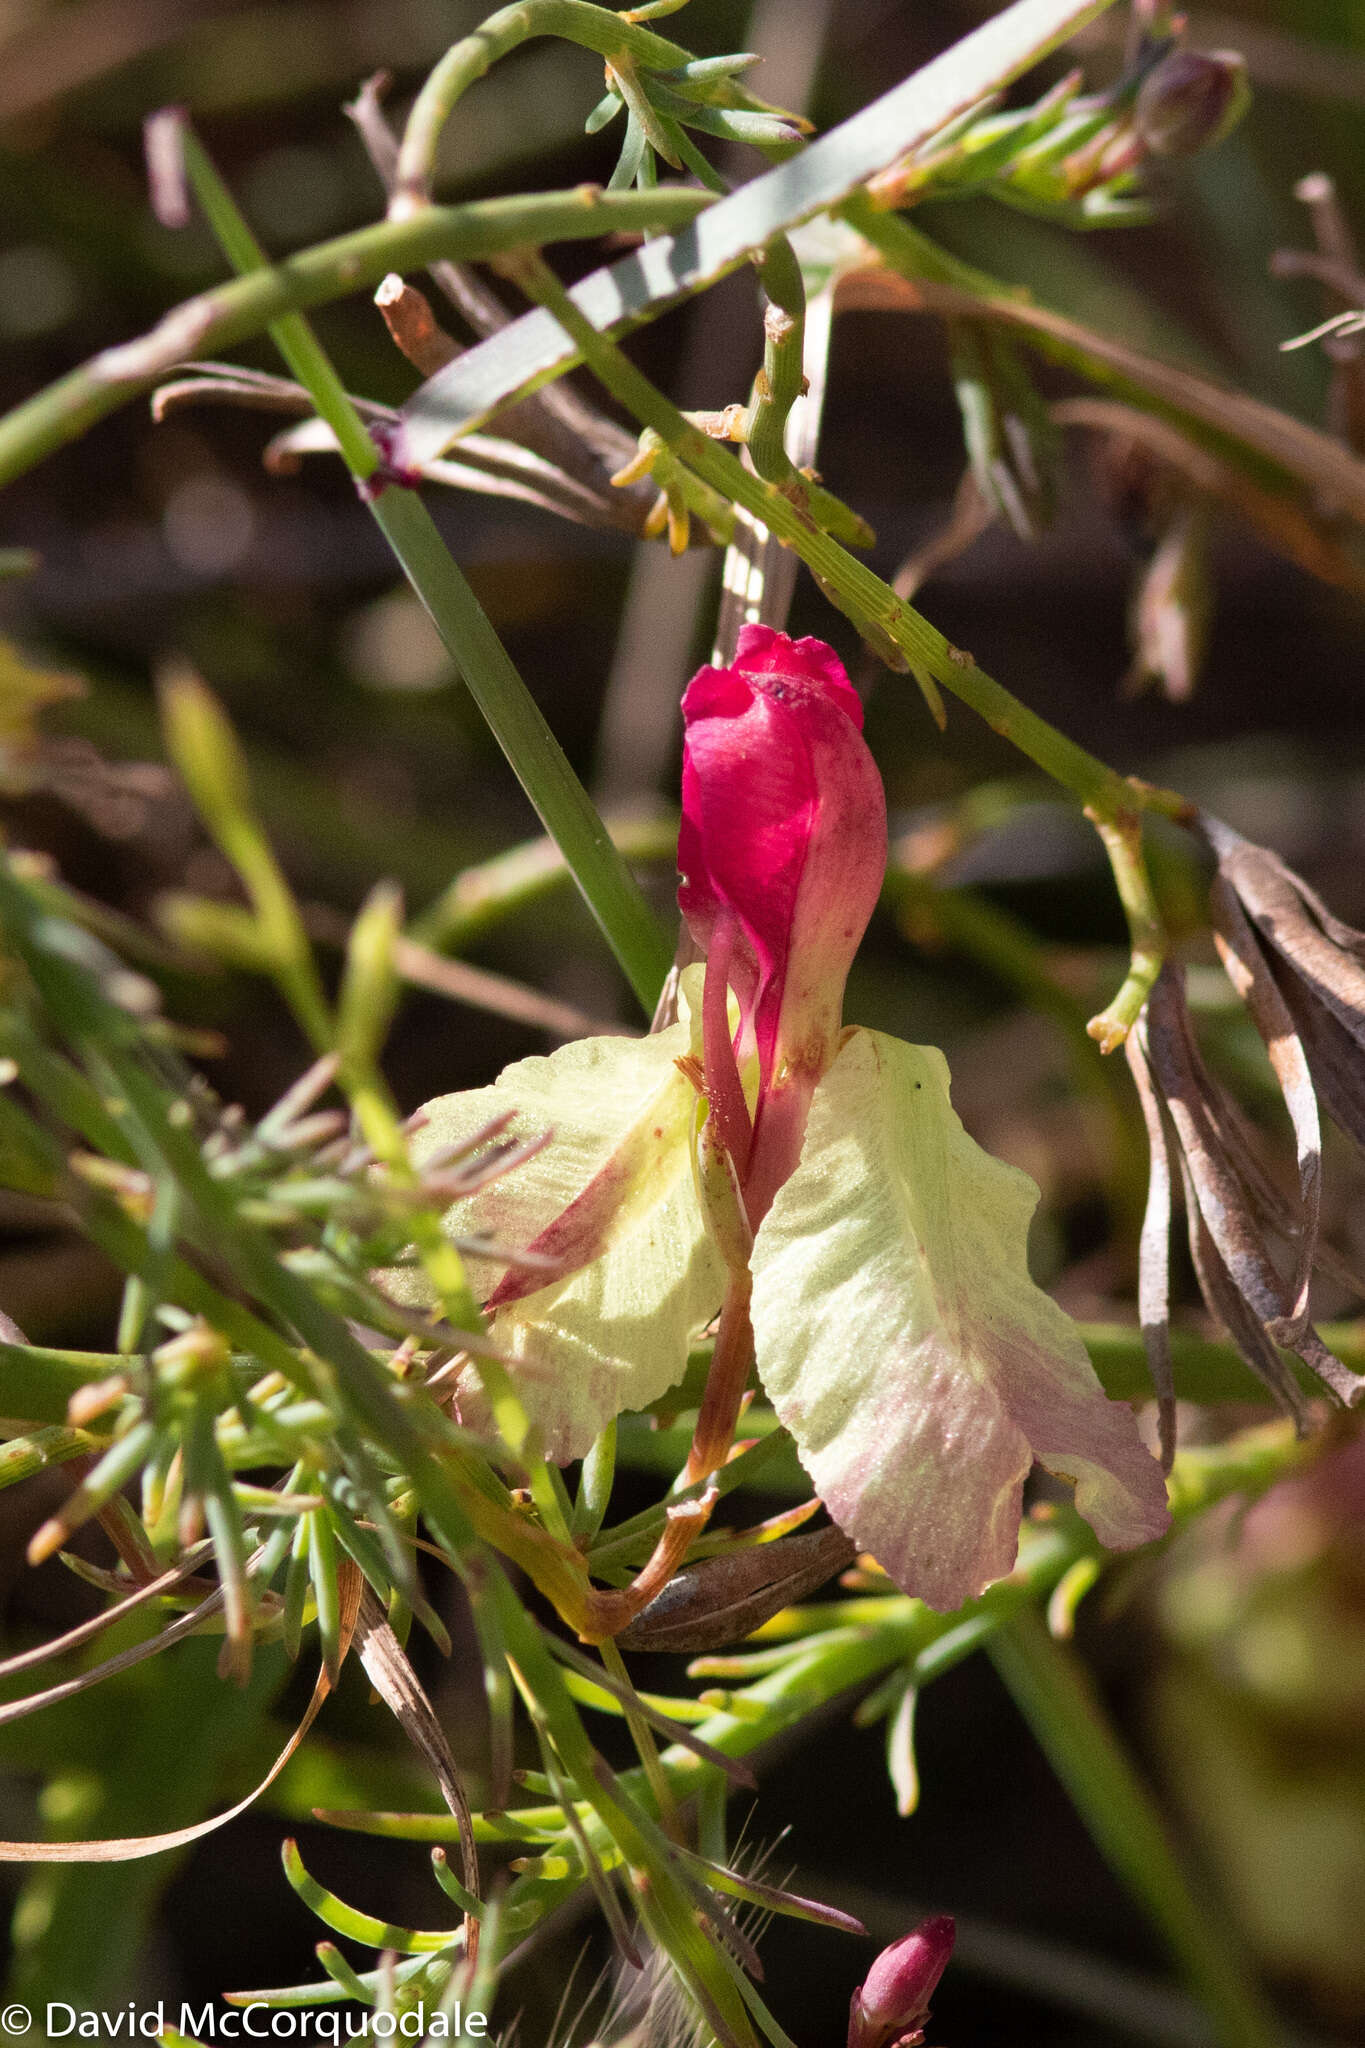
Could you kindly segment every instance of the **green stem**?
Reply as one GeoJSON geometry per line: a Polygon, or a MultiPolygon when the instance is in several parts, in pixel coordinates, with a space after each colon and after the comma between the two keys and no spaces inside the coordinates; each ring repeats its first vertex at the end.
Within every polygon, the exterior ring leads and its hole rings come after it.
{"type": "Polygon", "coordinates": [[[1105,1054],[1120,1046],[1143,1007],[1162,966],[1166,949],[1166,935],[1145,862],[1141,818],[1132,808],[1112,819],[1087,811],[1105,847],[1129,931],[1131,954],[1129,974],[1108,1007],[1088,1023],[1087,1030],[1105,1054]]]}
{"type": "Polygon", "coordinates": [[[801,269],[788,239],[779,236],[765,251],[759,273],[767,304],[764,314],[764,361],[746,419],[746,439],[753,465],[760,477],[771,483],[790,483],[795,472],[785,445],[786,424],[792,407],[802,393],[805,316],[805,292],[801,269]]]}
{"type": "MultiPolygon", "coordinates": [[[[372,475],[380,462],[377,448],[303,313],[290,310],[269,323],[269,333],[299,383],[305,386],[319,415],[331,429],[351,473],[362,479],[372,475]]],[[[182,127],[182,141],[187,175],[215,236],[233,268],[241,275],[265,272],[269,261],[192,129],[182,127]]]]}
{"type": "Polygon", "coordinates": [[[634,1699],[634,1689],[623,1658],[614,1641],[609,1638],[597,1645],[604,1667],[623,1689],[621,1704],[624,1715],[661,1822],[671,1835],[677,1832],[678,1816],[670,1782],[662,1767],[653,1732],[634,1699]]]}
{"type": "MultiPolygon", "coordinates": [[[[625,1783],[598,1769],[598,1761],[560,1672],[542,1642],[537,1627],[497,1566],[488,1573],[489,1594],[496,1607],[510,1662],[543,1716],[565,1769],[583,1795],[588,1836],[603,1861],[623,1859],[638,1878],[635,1902],[648,1931],[665,1952],[710,2024],[714,2036],[736,2048],[757,2048],[744,2011],[718,1960],[714,1943],[697,1921],[690,1898],[678,1880],[666,1844],[656,1834],[625,1783]]],[[[641,1775],[644,1800],[650,1795],[641,1775]]]]}
{"type": "Polygon", "coordinates": [[[1117,817],[1136,808],[1155,808],[1175,816],[1188,816],[1189,804],[1177,795],[1136,785],[1053,727],[986,674],[885,583],[828,535],[813,527],[781,492],[746,471],[732,455],[696,429],[614,344],[595,329],[545,265],[522,263],[517,270],[522,283],[553,313],[604,387],[720,492],[769,526],[812,569],[854,621],[878,624],[912,661],[921,665],[1023,753],[1104,818],[1117,817]]]}
{"type": "Polygon", "coordinates": [[[323,304],[378,282],[388,271],[411,271],[438,260],[481,261],[514,246],[594,238],[610,232],[651,232],[684,226],[713,201],[710,193],[678,187],[641,192],[606,192],[584,186],[576,190],[427,208],[409,220],[382,222],[323,243],[184,301],[138,340],[100,353],[0,419],[0,485],[8,483],[155,384],[177,363],[236,347],[283,314],[323,304]]]}
{"type": "MultiPolygon", "coordinates": [[[[561,852],[593,914],[647,1013],[652,1010],[670,963],[669,949],[632,875],[426,509],[414,490],[382,486],[368,498],[374,517],[454,660],[526,793],[561,852]]],[[[359,483],[374,479],[381,463],[378,450],[304,315],[294,310],[269,322],[270,335],[334,434],[349,469],[359,483]]],[[[257,270],[266,258],[198,141],[187,131],[184,150],[189,177],[228,259],[242,272],[257,270]]]]}
{"type": "Polygon", "coordinates": [[[1123,1748],[1076,1653],[1052,1637],[1035,1608],[1023,1608],[987,1641],[990,1658],[1105,1857],[1163,1932],[1191,1990],[1205,2006],[1223,2048],[1279,2048],[1283,2038],[1274,2015],[1249,1977],[1233,1936],[1221,1927],[1206,1890],[1197,1897],[1149,1792],[1123,1748]]]}
{"type": "MultiPolygon", "coordinates": [[[[535,906],[561,887],[567,872],[563,854],[553,840],[538,836],[479,864],[462,869],[436,899],[411,923],[410,934],[416,941],[440,952],[459,952],[521,910],[535,906]]],[[[674,863],[679,822],[675,813],[657,819],[604,821],[612,839],[622,856],[638,864],[674,863]]]]}
{"type": "MultiPolygon", "coordinates": [[[[732,1702],[695,1727],[700,1739],[732,1758],[750,1757],[845,1696],[913,1663],[918,1683],[927,1684],[967,1656],[1024,1610],[1043,1602],[1079,1559],[1105,1556],[1088,1525],[1068,1506],[1048,1525],[1024,1523],[1017,1569],[953,1615],[938,1614],[915,1599],[893,1594],[872,1595],[795,1610],[789,1640],[781,1641],[770,1623],[762,1647],[696,1660],[692,1675],[739,1683],[732,1702]]],[[[1173,1520],[1179,1527],[1233,1494],[1255,1498],[1312,1455],[1283,1422],[1214,1445],[1180,1452],[1171,1483],[1173,1520]]],[[[680,1801],[720,1778],[719,1768],[676,1745],[661,1758],[680,1801]]],[[[576,1878],[542,1891],[540,1902],[546,1912],[574,1891],[576,1878]]],[[[620,1782],[644,1803],[651,1796],[641,1771],[632,1771],[620,1782]]],[[[554,1809],[539,1809],[526,1818],[554,1823],[554,1809]]],[[[1248,2031],[1242,2048],[1253,2048],[1266,2037],[1248,2031]]],[[[421,1836],[410,1821],[402,1831],[421,1836]]]]}
{"type": "Polygon", "coordinates": [[[1121,845],[1124,867],[1115,877],[1128,919],[1134,954],[1133,968],[1114,1005],[1089,1027],[1107,1051],[1121,1041],[1160,965],[1160,929],[1142,866],[1139,817],[1148,808],[1184,820],[1191,810],[1184,797],[1124,777],[1052,726],[979,668],[970,654],[957,648],[877,575],[854,557],[781,490],[745,470],[732,455],[698,431],[584,315],[545,263],[527,258],[517,266],[525,290],[554,315],[603,386],[705,480],[759,519],[807,564],[833,601],[872,639],[889,638],[916,672],[923,671],[978,713],[997,732],[1078,798],[1096,826],[1117,828],[1103,835],[1112,860],[1121,845]]]}
{"type": "Polygon", "coordinates": [[[656,70],[672,70],[691,62],[691,52],[628,21],[622,15],[581,0],[517,0],[482,21],[478,29],[454,45],[428,76],[411,110],[399,153],[393,200],[395,212],[403,216],[427,201],[440,135],[459,98],[501,58],[533,37],[551,35],[572,41],[614,62],[637,63],[656,70]]]}

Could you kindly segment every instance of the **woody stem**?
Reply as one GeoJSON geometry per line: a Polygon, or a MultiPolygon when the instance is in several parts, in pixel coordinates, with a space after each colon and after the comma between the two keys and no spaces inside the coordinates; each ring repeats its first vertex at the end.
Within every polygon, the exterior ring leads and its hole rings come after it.
{"type": "Polygon", "coordinates": [[[754,1341],[749,1311],[752,1283],[748,1269],[730,1271],[710,1368],[682,1484],[689,1485],[715,1471],[728,1457],[753,1358],[754,1341]]]}
{"type": "Polygon", "coordinates": [[[668,1509],[664,1529],[648,1561],[627,1587],[617,1590],[589,1589],[583,1607],[572,1616],[583,1640],[600,1643],[624,1629],[666,1586],[682,1564],[693,1541],[704,1531],[719,1494],[710,1486],[698,1499],[676,1504],[668,1509]]]}

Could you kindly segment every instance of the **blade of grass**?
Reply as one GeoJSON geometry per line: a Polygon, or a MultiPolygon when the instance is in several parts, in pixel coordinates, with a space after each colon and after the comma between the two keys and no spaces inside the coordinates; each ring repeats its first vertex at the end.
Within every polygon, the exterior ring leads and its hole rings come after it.
{"type": "Polygon", "coordinates": [[[987,1640],[993,1664],[1073,1801],[1096,1845],[1166,1938],[1190,1988],[1201,2001],[1224,2048],[1281,2048],[1283,2037],[1273,2013],[1250,1976],[1233,1936],[1220,1919],[1206,1887],[1197,1896],[1150,1794],[1125,1751],[1079,1659],[1068,1646],[1054,1639],[1034,1606],[1024,1606],[987,1640]]]}
{"type": "MultiPolygon", "coordinates": [[[[336,438],[342,454],[407,577],[455,661],[518,778],[568,865],[589,907],[647,1013],[651,1012],[671,959],[665,939],[621,855],[418,495],[384,475],[381,455],[303,314],[287,312],[269,323],[271,337],[336,438]]],[[[243,274],[263,268],[266,258],[198,140],[186,129],[183,137],[188,178],[229,261],[243,274]]]]}

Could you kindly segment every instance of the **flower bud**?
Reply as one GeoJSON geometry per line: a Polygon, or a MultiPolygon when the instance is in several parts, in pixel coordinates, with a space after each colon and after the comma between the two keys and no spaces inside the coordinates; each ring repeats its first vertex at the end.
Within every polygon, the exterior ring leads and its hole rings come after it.
{"type": "Polygon", "coordinates": [[[850,2009],[848,2048],[909,2048],[920,2039],[929,2015],[929,2002],[951,1956],[955,1937],[955,1921],[947,1914],[924,1919],[912,1932],[881,1952],[861,1987],[854,1993],[850,2009]]]}
{"type": "Polygon", "coordinates": [[[1220,141],[1244,114],[1250,98],[1244,58],[1233,51],[1202,52],[1176,48],[1160,60],[1147,75],[1137,95],[1134,117],[1141,138],[1153,155],[1181,157],[1194,154],[1220,141]]]}
{"type": "Polygon", "coordinates": [[[805,1037],[822,1047],[838,1032],[845,977],[879,893],[886,862],[885,798],[875,765],[861,736],[862,707],[835,653],[817,639],[794,641],[768,627],[743,627],[733,667],[701,669],[684,695],[685,738],[679,903],[696,940],[708,948],[720,917],[732,914],[739,932],[730,976],[756,1043],[766,1081],[780,1047],[790,1058],[805,1037]]]}
{"type": "MultiPolygon", "coordinates": [[[[769,627],[743,627],[733,666],[699,670],[684,696],[683,816],[679,839],[680,907],[719,987],[705,1008],[725,1037],[723,986],[726,979],[740,1002],[740,1051],[759,1055],[760,1093],[754,1128],[756,1144],[775,1089],[790,1094],[778,1159],[770,1141],[763,1173],[766,1195],[794,1164],[810,1092],[837,1050],[845,978],[880,891],[886,860],[885,797],[876,767],[861,735],[862,707],[835,653],[816,638],[795,641],[769,627]]],[[[723,1049],[708,1032],[706,1066],[711,1105],[736,1097],[725,1117],[732,1128],[743,1121],[734,1083],[721,1074],[723,1049]]],[[[726,1142],[743,1174],[747,1147],[726,1142]]]]}

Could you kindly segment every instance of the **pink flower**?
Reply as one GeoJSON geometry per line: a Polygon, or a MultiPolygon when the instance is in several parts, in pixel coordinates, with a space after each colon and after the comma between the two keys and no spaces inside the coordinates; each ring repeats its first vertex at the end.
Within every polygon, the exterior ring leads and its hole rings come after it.
{"type": "MultiPolygon", "coordinates": [[[[554,1132],[534,1161],[450,1217],[476,1261],[498,1249],[486,1296],[496,1348],[551,1457],[581,1457],[614,1414],[647,1405],[680,1380],[695,1331],[722,1309],[687,1470],[693,1480],[725,1462],[752,1368],[833,1519],[907,1591],[951,1612],[1013,1566],[1024,1482],[1035,1459],[1076,1486],[1076,1504],[1108,1547],[1127,1548],[1161,1535],[1168,1521],[1164,1480],[1126,1407],[1105,1398],[1076,1327],[1029,1276],[1026,1237],[1038,1190],[973,1144],[953,1110],[943,1055],[840,1022],[845,979],[880,890],[886,858],[885,800],[849,680],[829,647],[750,626],[730,667],[702,669],[686,691],[680,904],[707,960],[682,975],[680,1023],[640,1040],[590,1039],[509,1069],[494,1087],[429,1105],[423,1140],[440,1149],[515,1109],[527,1136],[554,1132]]],[[[893,1964],[884,1958],[867,1982],[856,2048],[909,2048],[911,2021],[867,2002],[893,1964]]],[[[457,1382],[463,1424],[492,1427],[492,1408],[474,1360],[457,1382]]]]}
{"type": "Polygon", "coordinates": [[[684,696],[683,816],[679,842],[680,907],[707,960],[704,1027],[708,1096],[756,1225],[797,1160],[811,1093],[837,1051],[845,978],[880,891],[886,863],[885,797],[877,768],[861,735],[862,707],[836,654],[816,638],[794,640],[766,626],[743,627],[733,666],[699,670],[684,696]],[[761,1083],[751,1132],[725,1011],[727,983],[740,1002],[739,1059],[757,1053],[761,1083]]]}
{"type": "Polygon", "coordinates": [[[925,1920],[909,1934],[882,1952],[851,2001],[847,2048],[911,2048],[922,2039],[922,2030],[929,2017],[929,2002],[951,1956],[955,1938],[955,1922],[950,1915],[938,1915],[925,1920]]]}

